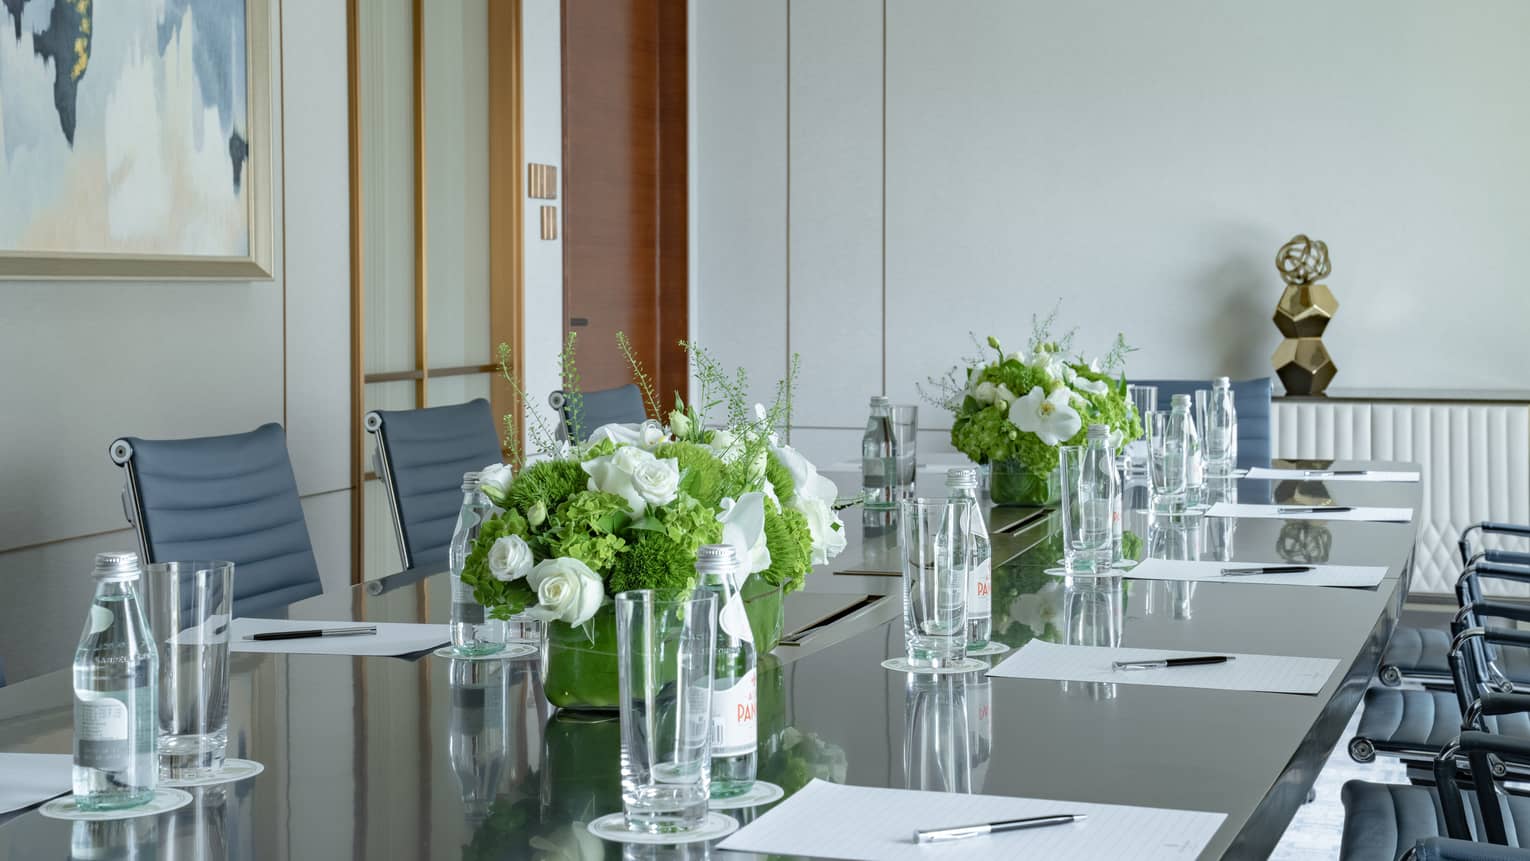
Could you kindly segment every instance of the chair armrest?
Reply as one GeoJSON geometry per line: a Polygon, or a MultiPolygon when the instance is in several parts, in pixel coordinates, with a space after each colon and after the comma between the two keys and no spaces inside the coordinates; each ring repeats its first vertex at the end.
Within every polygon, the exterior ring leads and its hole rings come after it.
{"type": "MultiPolygon", "coordinates": [[[[1454,618],[1458,623],[1471,619],[1495,618],[1521,622],[1530,622],[1530,605],[1511,604],[1506,602],[1479,600],[1465,606],[1460,609],[1454,618]]],[[[1517,632],[1512,629],[1503,629],[1493,628],[1492,632],[1526,633],[1530,632],[1517,632]]],[[[1529,578],[1524,582],[1530,582],[1529,578]]]]}
{"type": "Polygon", "coordinates": [[[1471,839],[1465,807],[1458,793],[1448,789],[1457,786],[1457,758],[1465,755],[1471,768],[1471,780],[1478,797],[1478,809],[1487,841],[1496,844],[1507,844],[1506,828],[1494,778],[1490,756],[1523,765],[1530,765],[1530,739],[1522,739],[1479,731],[1463,731],[1459,737],[1443,748],[1434,760],[1434,773],[1449,838],[1471,839]]]}
{"type": "Polygon", "coordinates": [[[1458,577],[1455,586],[1455,591],[1458,603],[1463,606],[1484,599],[1479,582],[1482,578],[1520,583],[1530,583],[1530,567],[1511,564],[1478,560],[1466,566],[1458,577]]]}
{"type": "Polygon", "coordinates": [[[1474,700],[1463,714],[1462,731],[1472,731],[1478,729],[1477,720],[1483,716],[1497,716],[1520,713],[1530,714],[1530,694],[1510,692],[1489,692],[1474,700]]]}
{"type": "Polygon", "coordinates": [[[1411,851],[1413,861],[1530,861],[1530,850],[1441,837],[1420,840],[1411,851]]]}
{"type": "Polygon", "coordinates": [[[1530,566],[1530,552],[1513,551],[1493,548],[1487,548],[1477,553],[1473,558],[1485,563],[1530,566]]]}
{"type": "Polygon", "coordinates": [[[1514,524],[1501,522],[1485,521],[1465,527],[1458,542],[1458,546],[1463,563],[1469,562],[1471,556],[1470,545],[1470,537],[1475,530],[1485,533],[1499,534],[1530,538],[1530,525],[1514,524]]]}

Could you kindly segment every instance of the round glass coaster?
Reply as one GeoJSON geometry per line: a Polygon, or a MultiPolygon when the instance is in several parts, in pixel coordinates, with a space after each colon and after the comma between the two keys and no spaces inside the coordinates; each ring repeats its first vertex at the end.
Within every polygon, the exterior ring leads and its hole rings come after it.
{"type": "Polygon", "coordinates": [[[48,802],[38,809],[42,816],[55,819],[79,821],[104,821],[136,818],[156,815],[178,809],[191,803],[193,797],[182,789],[167,787],[159,787],[149,802],[135,807],[105,811],[83,811],[78,808],[72,795],[67,795],[48,802]]]}
{"type": "Polygon", "coordinates": [[[456,660],[473,661],[511,660],[536,654],[540,651],[538,647],[524,643],[508,643],[503,650],[487,654],[473,656],[456,654],[451,646],[441,647],[434,651],[434,656],[456,660]]]}
{"type": "Polygon", "coordinates": [[[657,834],[627,829],[624,813],[616,812],[599,818],[588,824],[587,828],[590,833],[602,839],[614,842],[653,845],[674,845],[709,841],[727,836],[739,828],[738,820],[723,813],[710,812],[699,828],[693,831],[657,834]]]}
{"type": "Polygon", "coordinates": [[[709,808],[713,810],[727,810],[747,808],[773,803],[784,797],[784,790],[776,784],[757,780],[749,790],[736,796],[709,799],[709,808]]]}
{"type": "Polygon", "coordinates": [[[987,656],[1003,654],[1011,650],[1011,647],[1005,644],[990,640],[984,646],[976,648],[970,648],[966,651],[968,656],[987,656]]]}
{"type": "Polygon", "coordinates": [[[191,787],[215,785],[235,782],[251,778],[263,772],[264,768],[263,764],[255,761],[243,759],[225,759],[223,766],[219,771],[201,777],[178,779],[161,778],[158,785],[168,787],[191,787]]]}
{"type": "Polygon", "coordinates": [[[960,661],[955,661],[944,667],[936,668],[917,667],[911,664],[905,656],[886,660],[881,662],[881,666],[891,671],[918,674],[931,674],[935,675],[950,674],[962,674],[990,669],[989,665],[982,661],[971,658],[965,658],[960,661]]]}

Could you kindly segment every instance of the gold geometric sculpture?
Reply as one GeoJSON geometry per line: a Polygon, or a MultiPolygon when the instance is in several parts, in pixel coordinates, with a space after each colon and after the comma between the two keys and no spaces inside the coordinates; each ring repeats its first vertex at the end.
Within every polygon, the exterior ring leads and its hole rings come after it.
{"type": "Polygon", "coordinates": [[[1277,269],[1287,284],[1275,310],[1274,323],[1285,337],[1272,357],[1272,363],[1288,395],[1321,395],[1336,374],[1338,369],[1321,341],[1321,335],[1339,306],[1327,285],[1313,283],[1331,273],[1331,265],[1326,244],[1299,234],[1281,247],[1276,258],[1277,269]]]}

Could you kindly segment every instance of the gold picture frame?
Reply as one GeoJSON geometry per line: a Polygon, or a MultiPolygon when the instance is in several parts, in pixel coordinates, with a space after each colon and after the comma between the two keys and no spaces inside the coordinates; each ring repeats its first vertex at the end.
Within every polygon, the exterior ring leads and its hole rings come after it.
{"type": "Polygon", "coordinates": [[[242,256],[179,254],[138,254],[114,252],[42,252],[30,250],[0,250],[0,280],[219,280],[256,281],[273,279],[273,199],[274,195],[271,76],[274,63],[272,42],[273,10],[282,0],[244,0],[246,88],[245,103],[248,152],[242,167],[246,194],[248,253],[242,256]]]}

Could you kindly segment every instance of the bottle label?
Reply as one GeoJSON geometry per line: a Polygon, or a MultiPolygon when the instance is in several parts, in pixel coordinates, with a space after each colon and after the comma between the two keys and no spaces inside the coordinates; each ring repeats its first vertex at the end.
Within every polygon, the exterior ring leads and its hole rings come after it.
{"type": "Polygon", "coordinates": [[[119,771],[128,767],[130,756],[129,711],[126,702],[116,695],[91,692],[77,692],[74,711],[75,765],[106,771],[119,771]]]}
{"type": "Polygon", "coordinates": [[[968,615],[979,618],[991,616],[991,578],[991,558],[983,558],[972,566],[968,581],[968,615]]]}
{"type": "Polygon", "coordinates": [[[757,678],[756,669],[752,668],[730,688],[714,690],[712,697],[712,754],[714,758],[742,755],[754,751],[757,743],[757,715],[756,708],[757,678]]]}

